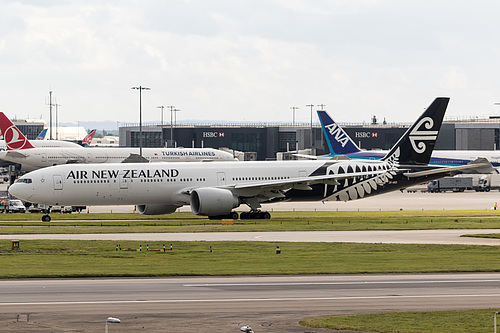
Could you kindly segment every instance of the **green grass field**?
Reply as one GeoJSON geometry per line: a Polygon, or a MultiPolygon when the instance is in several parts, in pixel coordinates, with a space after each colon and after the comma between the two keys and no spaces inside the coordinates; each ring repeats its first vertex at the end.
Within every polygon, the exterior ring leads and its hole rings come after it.
{"type": "Polygon", "coordinates": [[[0,243],[0,278],[56,277],[60,278],[95,277],[190,276],[245,275],[324,274],[401,273],[456,272],[500,272],[500,253],[498,247],[486,246],[436,245],[356,244],[346,243],[285,243],[263,242],[172,242],[148,242],[130,241],[124,242],[102,241],[30,240],[21,240],[20,250],[10,250],[10,241],[3,239],[0,243]],[[123,251],[116,251],[116,247],[119,242],[123,251]],[[276,246],[280,246],[281,254],[276,254],[276,246]],[[150,250],[163,250],[161,251],[146,251],[148,244],[150,250]],[[163,252],[164,243],[167,251],[163,252]],[[143,251],[137,251],[141,246],[143,251]],[[169,251],[172,243],[173,250],[169,251]]]}
{"type": "Polygon", "coordinates": [[[150,232],[212,232],[235,231],[313,231],[336,230],[407,230],[430,229],[481,229],[500,228],[500,211],[486,211],[415,211],[375,212],[274,212],[272,220],[241,220],[235,221],[235,225],[221,225],[220,221],[212,220],[196,216],[188,212],[157,216],[147,216],[135,214],[53,214],[51,223],[41,222],[41,214],[0,214],[0,225],[2,234],[66,233],[97,233],[150,232]]]}
{"type": "Polygon", "coordinates": [[[366,332],[409,333],[462,333],[466,332],[483,333],[489,333],[493,331],[494,317],[494,313],[499,309],[488,309],[484,310],[452,311],[420,312],[399,312],[376,314],[365,314],[349,316],[339,316],[309,319],[301,321],[300,324],[307,327],[366,332]]]}

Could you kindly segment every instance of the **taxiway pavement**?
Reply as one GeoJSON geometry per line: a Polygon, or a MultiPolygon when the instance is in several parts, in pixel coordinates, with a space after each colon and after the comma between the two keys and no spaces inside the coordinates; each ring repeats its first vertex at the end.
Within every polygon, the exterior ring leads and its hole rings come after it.
{"type": "Polygon", "coordinates": [[[490,308],[500,308],[500,273],[441,274],[290,276],[248,277],[194,277],[151,279],[20,280],[0,281],[0,323],[2,332],[98,332],[104,329],[106,318],[112,316],[121,319],[122,323],[117,326],[110,326],[110,332],[238,332],[241,326],[250,325],[256,333],[281,332],[325,332],[321,330],[301,327],[298,323],[303,318],[321,316],[379,312],[490,308]]]}

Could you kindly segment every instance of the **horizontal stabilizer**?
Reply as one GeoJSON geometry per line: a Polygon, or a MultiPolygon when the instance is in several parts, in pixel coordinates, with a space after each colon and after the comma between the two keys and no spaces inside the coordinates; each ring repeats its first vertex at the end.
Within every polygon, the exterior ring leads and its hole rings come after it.
{"type": "Polygon", "coordinates": [[[475,173],[486,174],[493,173],[497,173],[497,169],[493,166],[487,158],[483,157],[480,157],[470,162],[466,165],[476,166],[465,170],[462,172],[465,173],[470,174],[475,173]]]}
{"type": "Polygon", "coordinates": [[[412,172],[404,173],[403,175],[410,178],[423,177],[421,176],[437,175],[441,174],[444,176],[453,172],[454,172],[476,168],[483,166],[487,166],[487,164],[474,164],[468,163],[470,164],[465,165],[449,167],[435,169],[425,170],[426,171],[412,172]]]}

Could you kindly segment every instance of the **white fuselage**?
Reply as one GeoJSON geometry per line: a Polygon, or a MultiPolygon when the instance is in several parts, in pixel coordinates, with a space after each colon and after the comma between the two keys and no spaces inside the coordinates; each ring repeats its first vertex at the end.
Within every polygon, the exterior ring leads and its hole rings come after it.
{"type": "MultiPolygon", "coordinates": [[[[140,148],[135,148],[93,147],[67,148],[64,147],[60,148],[39,148],[25,149],[18,151],[0,151],[0,159],[14,163],[20,163],[23,171],[30,171],[50,166],[72,163],[121,163],[132,155],[138,155],[140,148]]],[[[208,148],[142,148],[143,157],[152,162],[189,162],[210,160],[219,161],[235,160],[232,154],[220,150],[208,148]]]]}
{"type": "MultiPolygon", "coordinates": [[[[324,161],[277,161],[257,162],[213,162],[189,163],[157,163],[129,164],[125,163],[100,165],[61,165],[38,170],[22,176],[9,190],[11,194],[26,201],[52,205],[114,205],[145,204],[154,205],[165,204],[179,206],[190,204],[189,191],[198,188],[230,188],[233,194],[242,198],[258,195],[262,187],[268,187],[264,192],[269,194],[268,199],[272,199],[273,191],[287,190],[291,188],[303,189],[307,192],[306,186],[282,186],[287,182],[317,174],[323,175],[336,172],[341,165],[346,170],[373,164],[373,170],[387,168],[387,163],[382,161],[362,162],[364,161],[331,162],[326,166],[324,161]],[[249,185],[252,188],[241,188],[249,185]]],[[[376,188],[378,180],[373,179],[372,187],[376,188]]],[[[321,199],[329,200],[323,197],[321,189],[321,199]]]]}
{"type": "MultiPolygon", "coordinates": [[[[81,148],[85,148],[74,142],[67,141],[61,140],[31,140],[30,143],[36,148],[55,148],[62,147],[81,148]]],[[[5,140],[0,140],[0,151],[7,150],[7,148],[5,140]]]]}

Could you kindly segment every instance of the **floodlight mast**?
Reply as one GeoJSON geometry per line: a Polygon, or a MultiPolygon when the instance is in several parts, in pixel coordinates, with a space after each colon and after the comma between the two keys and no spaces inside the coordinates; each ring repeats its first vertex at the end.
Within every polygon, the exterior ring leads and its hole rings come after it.
{"type": "Polygon", "coordinates": [[[140,136],[139,140],[140,150],[140,159],[142,162],[142,150],[143,146],[142,137],[142,90],[150,90],[150,88],[141,86],[135,86],[130,89],[140,90],[139,91],[139,118],[140,136]]]}
{"type": "Polygon", "coordinates": [[[314,105],[312,103],[307,105],[306,106],[306,107],[310,107],[311,111],[310,118],[310,127],[312,128],[313,121],[313,117],[312,112],[313,114],[313,109],[314,105]]]}
{"type": "Polygon", "coordinates": [[[295,126],[295,111],[300,108],[296,106],[293,106],[289,108],[293,110],[293,120],[292,125],[295,126]]]}
{"type": "Polygon", "coordinates": [[[164,145],[163,138],[163,123],[164,125],[163,118],[164,108],[166,108],[162,105],[160,106],[158,106],[156,107],[161,109],[161,135],[162,145],[164,145]]]}

